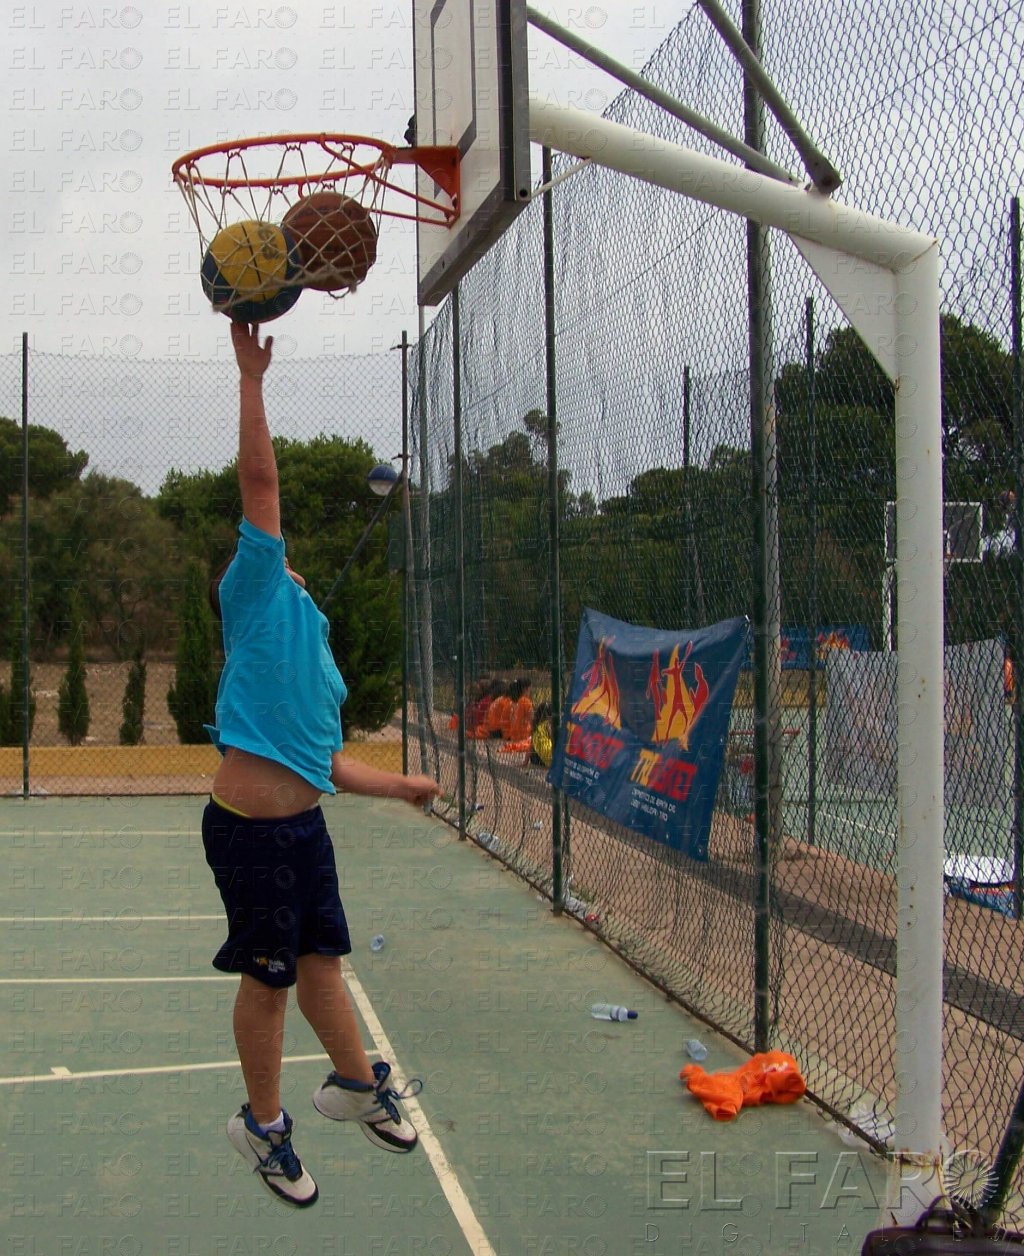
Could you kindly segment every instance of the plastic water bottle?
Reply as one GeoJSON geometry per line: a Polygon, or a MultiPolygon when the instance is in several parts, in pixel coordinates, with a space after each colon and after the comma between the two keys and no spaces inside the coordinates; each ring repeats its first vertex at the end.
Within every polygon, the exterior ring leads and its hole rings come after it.
{"type": "Polygon", "coordinates": [[[623,1021],[634,1020],[638,1018],[638,1013],[625,1007],[603,1003],[595,1003],[591,1008],[591,1015],[596,1019],[612,1021],[623,1021]]]}
{"type": "Polygon", "coordinates": [[[706,1046],[699,1040],[695,1038],[685,1040],[685,1048],[690,1058],[696,1061],[702,1061],[706,1059],[708,1054],[706,1046]]]}
{"type": "Polygon", "coordinates": [[[372,952],[380,952],[384,946],[385,942],[384,935],[378,934],[371,938],[369,946],[372,952]]]}

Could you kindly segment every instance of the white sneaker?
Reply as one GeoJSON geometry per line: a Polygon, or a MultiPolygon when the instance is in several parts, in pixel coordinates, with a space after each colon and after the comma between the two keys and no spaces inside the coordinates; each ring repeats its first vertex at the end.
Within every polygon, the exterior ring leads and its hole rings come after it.
{"type": "Polygon", "coordinates": [[[252,1116],[249,1104],[244,1104],[239,1112],[230,1118],[227,1125],[227,1135],[233,1145],[252,1168],[263,1184],[274,1197],[291,1206],[302,1208],[312,1206],[318,1200],[318,1187],[311,1175],[304,1169],[291,1144],[293,1122],[288,1114],[284,1113],[285,1129],[283,1133],[262,1130],[252,1116]]]}
{"type": "Polygon", "coordinates": [[[332,1071],[313,1096],[313,1105],[322,1115],[336,1121],[356,1120],[369,1139],[380,1148],[399,1153],[410,1152],[418,1143],[418,1134],[401,1109],[400,1100],[422,1091],[422,1081],[413,1078],[400,1093],[386,1084],[391,1072],[390,1064],[380,1061],[371,1065],[377,1082],[373,1084],[346,1079],[332,1071]]]}

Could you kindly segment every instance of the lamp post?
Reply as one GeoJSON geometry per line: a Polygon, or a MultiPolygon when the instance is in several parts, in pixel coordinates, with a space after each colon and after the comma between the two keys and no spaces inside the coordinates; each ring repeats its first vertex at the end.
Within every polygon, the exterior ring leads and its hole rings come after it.
{"type": "Polygon", "coordinates": [[[389,464],[379,464],[368,473],[368,483],[374,494],[381,498],[380,503],[322,602],[319,609],[323,612],[331,601],[337,590],[343,582],[351,566],[364,547],[375,526],[383,517],[394,494],[403,482],[405,477],[389,464]]]}

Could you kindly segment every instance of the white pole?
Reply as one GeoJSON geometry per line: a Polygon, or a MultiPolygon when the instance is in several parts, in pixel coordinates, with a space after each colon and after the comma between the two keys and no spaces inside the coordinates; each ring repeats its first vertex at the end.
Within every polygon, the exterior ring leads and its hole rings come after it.
{"type": "MultiPolygon", "coordinates": [[[[577,110],[567,109],[530,97],[530,140],[595,162],[825,246],[846,257],[870,261],[895,277],[876,299],[894,302],[897,333],[896,422],[898,649],[898,916],[896,1022],[896,1165],[926,1166],[909,1198],[902,1188],[891,1213],[914,1218],[939,1190],[934,1176],[941,1157],[942,962],[943,956],[943,697],[942,490],[939,349],[938,245],[934,239],[834,202],[810,189],[800,189],[577,110]]],[[[840,257],[832,287],[841,289],[844,264],[840,257]]],[[[863,284],[865,278],[852,260],[847,270],[863,284]]]]}
{"type": "Polygon", "coordinates": [[[895,1148],[904,1164],[917,1164],[919,1173],[901,1181],[890,1212],[900,1221],[916,1217],[940,1191],[936,1176],[941,1155],[944,793],[943,526],[940,371],[939,366],[939,249],[935,244],[909,265],[895,272],[898,327],[896,392],[898,801],[899,805],[896,1027],[895,1052],[897,1087],[895,1148]]]}
{"type": "Polygon", "coordinates": [[[566,152],[716,206],[832,248],[855,258],[863,258],[891,270],[904,267],[934,244],[934,239],[834,202],[813,190],[799,188],[575,109],[560,107],[530,96],[530,141],[566,152]]]}

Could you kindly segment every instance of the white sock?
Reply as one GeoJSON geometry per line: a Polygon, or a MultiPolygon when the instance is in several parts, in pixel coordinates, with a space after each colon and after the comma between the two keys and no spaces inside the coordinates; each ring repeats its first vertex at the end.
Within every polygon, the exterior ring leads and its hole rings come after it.
{"type": "Polygon", "coordinates": [[[260,1128],[266,1132],[274,1132],[283,1133],[286,1127],[283,1110],[276,1119],[269,1123],[261,1125],[260,1128]]]}

